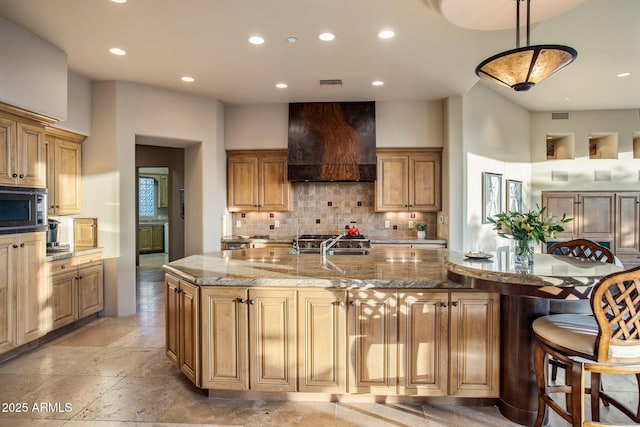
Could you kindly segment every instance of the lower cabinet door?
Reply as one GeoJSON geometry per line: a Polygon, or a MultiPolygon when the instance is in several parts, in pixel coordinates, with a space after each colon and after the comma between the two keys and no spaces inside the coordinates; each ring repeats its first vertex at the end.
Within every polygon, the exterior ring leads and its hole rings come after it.
{"type": "Polygon", "coordinates": [[[198,287],[180,280],[178,327],[180,332],[178,335],[179,350],[178,355],[178,362],[180,369],[196,386],[200,386],[199,365],[199,304],[198,287]]]}
{"type": "Polygon", "coordinates": [[[201,287],[201,318],[202,340],[202,388],[211,389],[247,390],[249,386],[248,379],[248,319],[247,290],[243,288],[222,289],[218,287],[205,287],[201,287]]]}
{"type": "Polygon", "coordinates": [[[348,326],[348,363],[349,379],[348,392],[355,393],[386,394],[397,394],[397,297],[395,291],[370,290],[349,291],[348,326]]]}
{"type": "Polygon", "coordinates": [[[303,289],[298,292],[298,323],[299,327],[298,340],[298,391],[305,392],[321,392],[342,393],[346,392],[346,305],[347,295],[345,291],[303,289]]]}
{"type": "Polygon", "coordinates": [[[448,360],[448,304],[449,294],[445,292],[399,291],[399,334],[398,338],[399,352],[398,368],[399,388],[399,395],[440,396],[447,396],[448,360]]]}
{"type": "Polygon", "coordinates": [[[449,394],[453,396],[466,397],[499,397],[499,362],[500,358],[499,331],[499,308],[500,300],[498,294],[478,292],[452,292],[450,306],[450,361],[449,394]]]}
{"type": "Polygon", "coordinates": [[[103,309],[103,266],[101,261],[99,264],[78,268],[79,303],[80,301],[79,312],[79,317],[82,318],[98,312],[103,309]]]}
{"type": "Polygon", "coordinates": [[[165,351],[168,358],[178,367],[178,356],[179,350],[178,346],[179,338],[179,321],[178,317],[179,311],[179,279],[173,276],[167,274],[165,277],[165,351]]]}
{"type": "Polygon", "coordinates": [[[282,290],[281,289],[250,289],[249,294],[249,331],[250,363],[250,389],[258,391],[296,391],[296,381],[297,377],[296,368],[296,292],[292,290],[282,290]]]}
{"type": "Polygon", "coordinates": [[[52,299],[52,328],[56,329],[78,320],[78,288],[77,275],[76,271],[72,271],[65,273],[57,274],[51,277],[52,299]]]}
{"type": "Polygon", "coordinates": [[[50,306],[51,296],[47,274],[47,270],[44,266],[46,261],[46,235],[42,232],[19,234],[15,237],[16,243],[15,251],[19,252],[17,275],[18,280],[17,293],[18,323],[18,344],[21,345],[45,335],[51,328],[50,306]]]}

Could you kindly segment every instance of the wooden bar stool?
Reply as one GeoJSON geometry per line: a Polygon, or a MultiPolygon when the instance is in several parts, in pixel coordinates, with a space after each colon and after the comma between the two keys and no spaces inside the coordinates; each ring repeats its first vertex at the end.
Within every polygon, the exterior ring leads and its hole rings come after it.
{"type": "Polygon", "coordinates": [[[590,299],[593,316],[574,314],[557,314],[540,317],[533,322],[533,329],[536,340],[534,359],[539,405],[535,427],[542,426],[548,406],[575,427],[582,427],[585,421],[584,400],[586,394],[590,394],[593,421],[600,421],[599,403],[600,399],[616,407],[636,423],[640,423],[640,405],[634,411],[600,389],[600,374],[634,374],[640,379],[640,267],[605,276],[595,285],[590,299]],[[550,356],[566,365],[566,380],[564,385],[548,384],[548,360],[550,356]],[[554,393],[563,393],[566,397],[566,410],[553,397],[554,393]],[[591,375],[590,388],[585,388],[585,378],[588,371],[591,375]]]}

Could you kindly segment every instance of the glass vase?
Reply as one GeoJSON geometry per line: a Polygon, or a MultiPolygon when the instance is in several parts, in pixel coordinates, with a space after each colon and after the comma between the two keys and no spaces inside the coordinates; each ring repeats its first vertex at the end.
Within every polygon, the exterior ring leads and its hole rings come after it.
{"type": "Polygon", "coordinates": [[[525,239],[515,239],[514,244],[514,263],[516,267],[527,267],[533,264],[534,250],[534,244],[533,240],[525,239]]]}

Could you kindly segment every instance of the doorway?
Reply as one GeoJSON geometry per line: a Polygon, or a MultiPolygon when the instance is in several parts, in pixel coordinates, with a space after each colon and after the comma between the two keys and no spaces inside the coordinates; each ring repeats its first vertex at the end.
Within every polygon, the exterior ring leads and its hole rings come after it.
{"type": "Polygon", "coordinates": [[[184,219],[181,213],[182,208],[180,200],[181,191],[184,187],[184,149],[161,146],[136,144],[136,232],[136,265],[139,266],[143,263],[161,264],[184,257],[184,219]]]}

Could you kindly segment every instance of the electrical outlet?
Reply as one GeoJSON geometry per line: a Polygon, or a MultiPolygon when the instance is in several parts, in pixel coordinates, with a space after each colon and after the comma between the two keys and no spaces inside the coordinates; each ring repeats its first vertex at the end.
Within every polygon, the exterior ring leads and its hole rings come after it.
{"type": "Polygon", "coordinates": [[[440,223],[444,223],[444,215],[440,215],[439,218],[440,223]]]}
{"type": "Polygon", "coordinates": [[[274,222],[275,228],[279,228],[280,226],[280,222],[279,220],[275,220],[275,224],[274,222]]]}
{"type": "Polygon", "coordinates": [[[384,226],[386,228],[390,228],[390,221],[386,220],[385,219],[384,226]]]}
{"type": "Polygon", "coordinates": [[[238,220],[236,222],[236,228],[241,228],[241,222],[242,221],[238,220]]]}
{"type": "Polygon", "coordinates": [[[408,224],[408,228],[411,229],[414,227],[414,221],[409,221],[408,224]]]}

